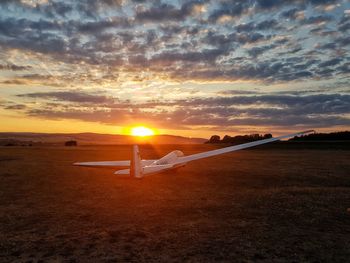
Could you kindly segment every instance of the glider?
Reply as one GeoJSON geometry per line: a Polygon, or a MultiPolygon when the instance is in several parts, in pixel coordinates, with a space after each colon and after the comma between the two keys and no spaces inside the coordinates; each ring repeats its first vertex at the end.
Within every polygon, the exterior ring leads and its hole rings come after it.
{"type": "Polygon", "coordinates": [[[273,138],[265,139],[247,143],[204,152],[186,156],[180,150],[175,150],[171,152],[159,159],[151,160],[145,160],[141,159],[139,149],[137,145],[133,145],[132,159],[124,161],[112,161],[90,162],[80,162],[74,163],[74,165],[92,167],[128,167],[130,168],[116,171],[114,174],[121,176],[131,176],[135,178],[142,178],[147,175],[158,173],[178,168],[184,166],[189,162],[213,156],[248,148],[279,140],[314,132],[312,129],[307,131],[285,135],[273,138]]]}

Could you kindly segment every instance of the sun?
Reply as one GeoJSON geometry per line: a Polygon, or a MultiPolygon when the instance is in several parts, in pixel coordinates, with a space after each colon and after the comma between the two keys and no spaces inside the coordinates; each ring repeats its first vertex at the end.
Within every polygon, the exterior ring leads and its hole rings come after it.
{"type": "Polygon", "coordinates": [[[131,130],[131,135],[134,136],[138,136],[142,137],[147,136],[151,136],[155,134],[155,133],[152,129],[142,126],[136,126],[138,127],[133,127],[131,130]]]}

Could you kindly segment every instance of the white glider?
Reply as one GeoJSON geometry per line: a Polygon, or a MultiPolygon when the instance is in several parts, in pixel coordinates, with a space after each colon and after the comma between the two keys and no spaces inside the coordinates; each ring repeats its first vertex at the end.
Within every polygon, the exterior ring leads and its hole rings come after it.
{"type": "Polygon", "coordinates": [[[123,169],[115,172],[116,175],[125,176],[131,176],[135,178],[141,178],[147,175],[161,172],[185,166],[188,162],[222,154],[252,147],[279,140],[314,132],[313,130],[310,130],[281,136],[242,144],[205,152],[195,154],[186,156],[181,151],[177,150],[171,152],[159,159],[153,160],[142,160],[139,151],[137,144],[133,146],[132,161],[113,161],[91,162],[79,162],[73,164],[75,165],[93,167],[131,167],[128,169],[123,169]]]}

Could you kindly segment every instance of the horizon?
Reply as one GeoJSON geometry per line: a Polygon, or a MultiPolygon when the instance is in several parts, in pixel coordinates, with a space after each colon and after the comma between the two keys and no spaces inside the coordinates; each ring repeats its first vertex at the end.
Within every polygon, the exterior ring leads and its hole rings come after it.
{"type": "MultiPolygon", "coordinates": [[[[132,137],[141,141],[150,139],[153,137],[161,136],[165,136],[182,137],[188,139],[200,139],[209,140],[211,136],[219,136],[221,140],[224,136],[236,137],[234,136],[249,136],[258,134],[259,135],[266,135],[266,134],[266,133],[256,132],[258,133],[246,134],[233,134],[227,133],[223,135],[213,134],[208,137],[195,137],[178,135],[170,134],[162,134],[158,133],[156,134],[139,136],[139,135],[128,134],[114,133],[115,134],[109,133],[105,133],[85,132],[69,133],[68,131],[67,133],[61,132],[63,133],[55,132],[20,132],[22,131],[16,132],[6,132],[0,131],[0,134],[8,134],[6,133],[13,134],[37,134],[58,135],[70,135],[87,134],[104,135],[121,136],[132,137]]],[[[317,130],[313,130],[314,134],[329,134],[346,133],[350,132],[350,130],[341,130],[326,132],[318,132],[317,130]]],[[[275,135],[271,133],[267,133],[272,135],[273,137],[280,136],[280,134],[276,135],[275,135]]]]}
{"type": "Polygon", "coordinates": [[[143,137],[148,138],[156,136],[172,136],[176,137],[193,138],[205,139],[207,138],[197,137],[189,137],[180,135],[168,134],[157,134],[141,136],[129,134],[115,133],[114,134],[110,133],[104,133],[86,132],[72,132],[74,133],[66,132],[68,133],[62,132],[63,133],[57,132],[20,132],[22,131],[14,132],[6,132],[0,131],[0,134],[5,133],[11,133],[30,134],[89,134],[108,135],[124,136],[135,137],[143,137]]]}
{"type": "Polygon", "coordinates": [[[219,2],[210,0],[187,1],[179,0],[163,0],[153,3],[145,1],[128,0],[118,1],[19,0],[0,2],[0,112],[1,132],[62,133],[92,133],[130,135],[132,129],[142,126],[150,129],[153,133],[194,138],[208,138],[212,135],[266,134],[271,133],[276,136],[311,129],[321,133],[350,130],[350,35],[350,3],[345,0],[268,1],[264,0],[238,1],[223,0],[219,2]]]}

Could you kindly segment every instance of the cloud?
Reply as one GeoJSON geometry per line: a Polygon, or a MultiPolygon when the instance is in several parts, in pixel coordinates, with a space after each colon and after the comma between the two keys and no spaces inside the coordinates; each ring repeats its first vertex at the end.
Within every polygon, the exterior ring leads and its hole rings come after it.
{"type": "Polygon", "coordinates": [[[317,16],[312,16],[303,20],[302,23],[305,24],[309,25],[314,24],[321,24],[323,23],[332,21],[334,19],[331,16],[327,15],[319,15],[317,16]]]}
{"type": "Polygon", "coordinates": [[[41,92],[33,93],[21,94],[17,95],[18,97],[35,98],[53,99],[58,101],[73,102],[84,103],[105,104],[112,104],[116,102],[117,100],[111,97],[100,95],[90,94],[85,92],[63,91],[59,91],[55,92],[41,92]]]}
{"type": "Polygon", "coordinates": [[[221,2],[218,8],[213,11],[212,12],[209,18],[212,21],[219,21],[221,17],[228,16],[234,18],[238,18],[244,15],[254,11],[255,13],[266,12],[273,10],[277,10],[279,8],[283,9],[283,7],[297,7],[293,11],[289,10],[289,14],[287,11],[283,11],[283,16],[294,19],[297,18],[297,10],[301,9],[305,9],[308,4],[315,6],[321,6],[325,5],[334,4],[340,1],[328,0],[292,0],[288,1],[278,0],[255,0],[251,1],[235,0],[225,0],[221,2]]]}
{"type": "Polygon", "coordinates": [[[257,57],[267,51],[273,49],[277,47],[277,46],[273,44],[274,45],[269,45],[265,46],[255,47],[249,50],[247,50],[247,52],[250,56],[255,57],[257,57]]]}
{"type": "Polygon", "coordinates": [[[344,14],[340,21],[338,23],[338,31],[344,32],[345,31],[349,30],[350,28],[350,15],[348,15],[344,14]]]}
{"type": "Polygon", "coordinates": [[[179,61],[199,62],[202,61],[215,61],[217,57],[225,54],[226,50],[216,49],[206,49],[199,52],[188,52],[184,53],[170,52],[165,52],[155,56],[150,59],[149,63],[162,63],[160,64],[176,63],[179,61]]]}
{"type": "Polygon", "coordinates": [[[326,67],[333,66],[337,65],[343,61],[343,59],[341,58],[333,58],[333,59],[326,61],[323,62],[319,64],[319,67],[326,67]]]}
{"type": "Polygon", "coordinates": [[[281,15],[282,18],[286,18],[288,19],[295,20],[299,18],[302,11],[300,11],[302,10],[297,8],[293,8],[282,12],[281,15]]]}
{"type": "Polygon", "coordinates": [[[99,34],[103,31],[112,28],[120,27],[122,28],[126,28],[131,26],[131,21],[129,21],[129,19],[121,17],[114,17],[111,19],[91,22],[79,23],[76,24],[77,31],[81,32],[82,33],[91,33],[95,34],[99,33],[99,34]]]}
{"type": "Polygon", "coordinates": [[[18,19],[13,17],[14,18],[0,19],[0,33],[3,35],[8,37],[19,38],[24,34],[28,36],[32,36],[34,34],[38,31],[57,31],[62,29],[62,25],[59,23],[54,21],[50,21],[45,19],[41,19],[37,21],[33,21],[25,18],[18,19]]]}
{"type": "Polygon", "coordinates": [[[4,107],[4,109],[9,110],[22,110],[26,108],[26,105],[22,104],[13,104],[15,105],[11,105],[4,107]]]}
{"type": "Polygon", "coordinates": [[[209,17],[209,20],[213,21],[217,21],[224,16],[237,17],[241,16],[244,12],[246,12],[249,7],[250,6],[249,1],[244,1],[241,0],[237,1],[223,1],[219,7],[219,8],[213,11],[209,17]]]}
{"type": "Polygon", "coordinates": [[[318,49],[325,50],[330,49],[328,50],[333,50],[337,48],[337,43],[333,42],[328,42],[330,43],[326,43],[321,45],[317,45],[316,48],[318,49]]]}
{"type": "Polygon", "coordinates": [[[195,6],[200,5],[209,1],[202,1],[196,0],[198,1],[188,1],[183,4],[180,8],[176,8],[174,5],[163,3],[154,5],[150,8],[145,10],[139,10],[136,12],[135,19],[142,22],[149,21],[154,21],[152,22],[161,21],[167,21],[171,20],[180,21],[185,19],[192,13],[195,6]]]}
{"type": "Polygon", "coordinates": [[[55,16],[65,17],[74,10],[73,6],[67,3],[56,1],[48,1],[46,5],[41,5],[37,6],[37,8],[40,12],[44,13],[47,17],[52,18],[57,17],[55,16]]]}
{"type": "Polygon", "coordinates": [[[29,66],[24,66],[12,64],[0,64],[0,70],[4,70],[19,71],[27,70],[33,67],[29,66]]]}
{"type": "Polygon", "coordinates": [[[342,36],[336,39],[335,42],[342,47],[345,47],[350,45],[350,36],[345,36],[347,35],[343,36],[342,36]]]}
{"type": "Polygon", "coordinates": [[[335,125],[349,125],[350,120],[345,114],[349,114],[350,102],[350,95],[331,94],[289,95],[282,94],[268,95],[252,92],[228,91],[219,93],[217,97],[183,99],[168,101],[150,101],[142,103],[134,103],[96,94],[90,94],[79,91],[73,92],[53,92],[20,94],[20,98],[33,98],[45,101],[50,100],[55,103],[40,104],[41,106],[36,108],[31,105],[19,109],[24,110],[25,114],[36,117],[54,119],[74,119],[111,124],[126,125],[131,121],[141,120],[147,123],[151,123],[164,128],[189,128],[197,126],[214,126],[219,129],[237,125],[252,125],[288,127],[295,125],[311,127],[325,127],[335,125]],[[93,104],[93,107],[85,108],[87,104],[93,104]]]}

